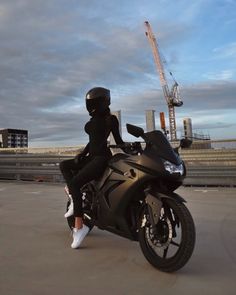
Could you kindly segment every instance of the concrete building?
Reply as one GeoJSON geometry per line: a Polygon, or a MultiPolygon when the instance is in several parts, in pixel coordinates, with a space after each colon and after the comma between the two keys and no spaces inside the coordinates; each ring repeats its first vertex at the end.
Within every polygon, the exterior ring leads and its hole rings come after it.
{"type": "Polygon", "coordinates": [[[148,132],[152,131],[156,129],[155,126],[155,110],[146,110],[146,131],[148,132]]]}
{"type": "Polygon", "coordinates": [[[193,132],[192,127],[192,123],[191,118],[185,118],[183,119],[184,131],[184,138],[187,138],[192,140],[193,142],[191,146],[192,149],[210,149],[211,147],[210,136],[197,133],[199,134],[193,132]]]}
{"type": "Polygon", "coordinates": [[[191,118],[185,118],[183,119],[184,131],[184,137],[187,138],[192,139],[193,137],[192,127],[192,123],[191,118]]]}
{"type": "Polygon", "coordinates": [[[3,148],[13,148],[24,147],[28,147],[28,132],[27,130],[13,129],[1,129],[0,132],[0,147],[3,148]]]}
{"type": "MultiPolygon", "coordinates": [[[[146,110],[146,131],[148,132],[152,131],[156,129],[155,126],[155,110],[146,110]]],[[[122,130],[121,115],[121,111],[119,110],[120,111],[115,111],[111,113],[116,116],[118,118],[120,131],[121,137],[122,135],[122,130]]],[[[111,145],[115,145],[116,144],[112,134],[110,136],[110,140],[109,140],[111,145]]]]}

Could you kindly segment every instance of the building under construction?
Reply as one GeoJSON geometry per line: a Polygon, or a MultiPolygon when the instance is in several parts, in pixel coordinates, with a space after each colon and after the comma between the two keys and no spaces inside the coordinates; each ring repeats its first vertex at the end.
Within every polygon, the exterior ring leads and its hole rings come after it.
{"type": "Polygon", "coordinates": [[[28,147],[28,132],[27,130],[13,129],[3,129],[1,130],[0,131],[0,147],[3,148],[19,148],[28,147]]]}
{"type": "Polygon", "coordinates": [[[182,137],[189,139],[193,141],[191,148],[200,149],[211,148],[210,137],[211,136],[197,133],[193,133],[192,122],[191,118],[184,118],[183,120],[184,134],[182,137]]]}

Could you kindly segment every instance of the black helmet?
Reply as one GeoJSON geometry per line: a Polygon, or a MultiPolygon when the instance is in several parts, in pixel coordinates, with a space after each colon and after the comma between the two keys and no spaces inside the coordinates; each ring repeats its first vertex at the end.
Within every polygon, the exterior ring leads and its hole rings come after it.
{"type": "Polygon", "coordinates": [[[108,109],[108,108],[110,104],[110,90],[102,87],[96,87],[89,90],[86,95],[86,107],[90,115],[92,115],[96,113],[101,113],[108,109]]]}

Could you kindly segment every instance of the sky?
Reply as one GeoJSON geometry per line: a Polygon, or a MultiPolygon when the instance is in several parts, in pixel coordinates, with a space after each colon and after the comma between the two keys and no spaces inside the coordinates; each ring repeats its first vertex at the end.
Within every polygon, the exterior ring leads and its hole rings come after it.
{"type": "MultiPolygon", "coordinates": [[[[166,76],[170,70],[180,86],[181,97],[184,103],[182,107],[176,109],[177,136],[181,137],[183,130],[183,118],[192,118],[193,132],[208,135],[213,139],[227,139],[236,138],[236,32],[236,0],[152,0],[146,1],[136,0],[40,0],[0,0],[0,128],[28,129],[29,133],[29,143],[30,147],[73,146],[87,143],[88,137],[84,130],[85,123],[90,119],[85,106],[85,94],[90,88],[98,86],[109,88],[112,96],[111,111],[121,110],[122,118],[122,134],[125,140],[131,139],[126,133],[125,123],[131,123],[145,128],[145,110],[156,110],[156,129],[160,128],[159,113],[164,112],[168,124],[168,112],[150,46],[145,35],[144,21],[149,21],[156,36],[161,53],[164,57],[166,76]]],[[[168,78],[169,88],[174,81],[168,78]]]]}

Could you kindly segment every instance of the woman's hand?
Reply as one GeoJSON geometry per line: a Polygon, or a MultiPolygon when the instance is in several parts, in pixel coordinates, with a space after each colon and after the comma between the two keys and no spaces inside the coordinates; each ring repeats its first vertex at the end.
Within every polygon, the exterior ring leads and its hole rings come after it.
{"type": "Polygon", "coordinates": [[[130,143],[125,143],[125,147],[122,149],[125,153],[133,155],[136,155],[142,150],[141,145],[139,142],[134,142],[130,143]]]}
{"type": "Polygon", "coordinates": [[[75,164],[79,164],[79,162],[83,160],[84,156],[84,155],[80,153],[81,154],[77,154],[74,159],[75,164]]]}

